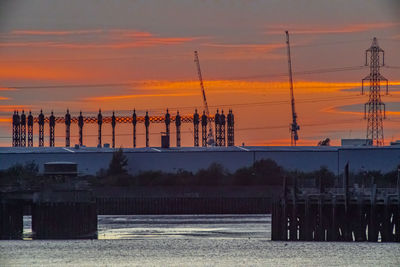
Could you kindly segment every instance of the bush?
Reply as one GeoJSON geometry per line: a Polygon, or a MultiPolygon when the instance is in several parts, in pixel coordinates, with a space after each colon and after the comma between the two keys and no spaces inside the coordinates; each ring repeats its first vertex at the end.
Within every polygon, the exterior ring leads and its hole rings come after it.
{"type": "Polygon", "coordinates": [[[24,185],[28,185],[37,183],[38,177],[38,171],[39,169],[37,164],[33,161],[22,165],[24,164],[17,164],[1,172],[0,173],[0,184],[3,185],[13,185],[17,186],[24,185]]]}
{"type": "Polygon", "coordinates": [[[107,172],[108,175],[119,175],[128,173],[126,168],[128,164],[128,161],[126,157],[123,153],[122,149],[121,148],[119,149],[113,153],[112,159],[109,165],[107,172]]]}
{"type": "Polygon", "coordinates": [[[247,167],[239,169],[235,172],[234,177],[234,184],[239,185],[282,185],[283,179],[285,175],[284,171],[275,161],[268,159],[264,159],[255,162],[252,167],[247,167]]]}

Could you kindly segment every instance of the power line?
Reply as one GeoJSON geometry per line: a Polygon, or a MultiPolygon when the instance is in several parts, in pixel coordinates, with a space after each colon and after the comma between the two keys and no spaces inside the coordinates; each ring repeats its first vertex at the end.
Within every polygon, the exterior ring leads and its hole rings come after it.
{"type": "MultiPolygon", "coordinates": [[[[350,71],[361,70],[366,68],[367,67],[362,65],[360,66],[356,66],[340,67],[321,69],[307,70],[303,71],[293,72],[294,75],[299,76],[309,75],[316,74],[330,73],[346,71],[350,71]]],[[[224,78],[227,80],[244,80],[248,79],[265,78],[287,77],[288,73],[278,73],[274,74],[263,74],[247,76],[237,76],[228,78],[224,78]]]]}
{"type": "Polygon", "coordinates": [[[386,65],[382,67],[384,67],[390,69],[400,69],[400,66],[390,66],[386,65]]]}
{"type": "MultiPolygon", "coordinates": [[[[18,89],[41,89],[64,88],[79,88],[86,87],[88,88],[105,87],[128,86],[136,84],[140,84],[144,82],[139,80],[137,81],[117,83],[107,83],[85,84],[66,84],[62,85],[58,84],[52,85],[39,85],[17,86],[10,86],[4,85],[3,87],[18,89]]],[[[308,70],[298,72],[294,72],[294,75],[300,76],[303,75],[307,75],[318,74],[339,72],[348,71],[352,71],[364,69],[367,67],[365,66],[348,66],[346,67],[340,67],[320,69],[308,70]]],[[[286,77],[288,73],[277,73],[275,74],[264,74],[247,76],[243,76],[227,77],[220,80],[242,80],[260,78],[286,77]]]]}
{"type": "MultiPolygon", "coordinates": [[[[276,101],[265,101],[245,103],[222,104],[216,105],[208,105],[213,108],[228,107],[245,107],[249,106],[253,107],[258,106],[262,106],[267,104],[270,105],[278,105],[290,103],[290,100],[278,100],[276,101]]],[[[303,103],[327,102],[338,100],[358,99],[359,95],[341,96],[336,96],[320,98],[301,98],[296,102],[303,103]]],[[[143,112],[143,113],[147,111],[155,113],[160,113],[165,112],[166,108],[170,110],[191,110],[200,107],[201,105],[196,106],[188,106],[168,107],[148,109],[141,110],[136,108],[136,112],[143,112]]],[[[131,114],[132,110],[117,110],[121,115],[127,114],[131,114]]],[[[85,112],[85,115],[91,116],[98,115],[97,111],[90,112],[85,112]]],[[[103,114],[107,113],[111,113],[116,110],[101,110],[103,114]]],[[[64,115],[64,112],[55,112],[54,115],[64,115]]],[[[38,110],[31,110],[34,112],[38,112],[38,110]]]]}

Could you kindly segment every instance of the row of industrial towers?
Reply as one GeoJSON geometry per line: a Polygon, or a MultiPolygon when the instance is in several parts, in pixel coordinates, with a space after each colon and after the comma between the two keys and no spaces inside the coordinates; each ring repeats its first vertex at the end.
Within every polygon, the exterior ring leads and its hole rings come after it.
{"type": "Polygon", "coordinates": [[[149,147],[149,129],[150,123],[165,123],[165,134],[169,141],[170,133],[170,126],[171,122],[175,122],[176,132],[176,146],[181,147],[181,123],[193,123],[194,146],[199,147],[199,125],[201,122],[202,142],[202,146],[207,147],[208,139],[207,125],[214,122],[215,126],[215,146],[234,146],[234,116],[231,109],[226,117],[222,109],[221,113],[217,110],[216,115],[208,117],[205,113],[201,116],[196,112],[192,115],[179,115],[179,110],[175,116],[171,116],[167,109],[165,116],[149,116],[147,110],[145,116],[137,116],[134,109],[132,116],[115,116],[114,111],[112,115],[103,117],[100,109],[97,117],[84,117],[81,111],[79,117],[72,117],[68,109],[65,117],[55,117],[52,111],[50,117],[45,117],[42,111],[34,118],[30,110],[28,117],[23,110],[20,116],[15,110],[12,119],[12,147],[33,147],[33,124],[37,122],[39,127],[38,144],[39,148],[44,146],[44,127],[45,123],[49,123],[49,147],[55,147],[55,129],[56,123],[65,123],[65,147],[70,147],[70,127],[72,123],[77,123],[79,128],[79,145],[83,147],[83,128],[85,124],[98,124],[98,147],[102,147],[102,123],[111,123],[112,129],[112,147],[115,148],[115,128],[117,123],[132,123],[133,127],[133,147],[136,147],[136,129],[137,123],[144,123],[145,129],[146,147],[149,147]]]}

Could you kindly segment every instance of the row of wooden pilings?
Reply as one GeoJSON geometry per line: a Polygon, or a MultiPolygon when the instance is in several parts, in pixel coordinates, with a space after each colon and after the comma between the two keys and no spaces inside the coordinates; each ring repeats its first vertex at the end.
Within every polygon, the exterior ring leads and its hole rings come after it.
{"type": "Polygon", "coordinates": [[[318,193],[310,189],[298,189],[295,181],[290,191],[285,184],[282,197],[275,199],[272,205],[272,226],[271,239],[277,241],[354,241],[385,242],[400,242],[400,188],[389,190],[377,189],[375,184],[365,190],[349,188],[348,183],[348,166],[347,168],[344,188],[340,189],[336,188],[324,190],[320,189],[318,193]]]}
{"type": "Polygon", "coordinates": [[[34,239],[90,239],[97,238],[97,216],[95,203],[64,202],[62,203],[46,203],[34,204],[32,208],[32,231],[34,239]]]}
{"type": "Polygon", "coordinates": [[[11,200],[0,199],[0,240],[9,239],[22,239],[23,229],[23,205],[21,201],[11,200]]]}
{"type": "Polygon", "coordinates": [[[95,199],[90,191],[65,191],[61,192],[23,192],[0,194],[0,239],[23,239],[23,209],[27,206],[31,206],[32,218],[32,239],[77,239],[88,238],[90,239],[97,238],[97,211],[95,199]]]}

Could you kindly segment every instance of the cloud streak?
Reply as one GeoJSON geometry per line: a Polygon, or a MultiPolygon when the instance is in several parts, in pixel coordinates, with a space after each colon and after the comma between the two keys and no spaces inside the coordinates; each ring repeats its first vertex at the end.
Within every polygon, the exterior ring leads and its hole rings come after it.
{"type": "Polygon", "coordinates": [[[17,30],[11,31],[10,35],[26,35],[45,36],[58,36],[75,35],[79,35],[92,34],[105,32],[104,31],[100,29],[96,29],[94,30],[76,30],[56,31],[34,30],[17,30]]]}
{"type": "Polygon", "coordinates": [[[282,25],[266,27],[269,29],[265,33],[274,35],[278,34],[283,35],[284,31],[289,29],[291,34],[310,35],[333,34],[341,34],[352,33],[365,32],[373,30],[383,29],[390,28],[400,25],[400,23],[388,22],[376,22],[378,23],[355,24],[333,27],[307,26],[309,25],[298,26],[282,25]]]}
{"type": "Polygon", "coordinates": [[[95,29],[93,30],[81,30],[59,31],[27,30],[16,30],[11,32],[6,36],[5,40],[10,39],[7,41],[0,43],[0,47],[15,47],[13,48],[34,47],[60,48],[75,49],[120,49],[142,47],[147,47],[173,45],[177,45],[193,41],[198,39],[201,37],[193,37],[161,36],[149,32],[134,30],[124,30],[120,29],[102,30],[95,29]],[[83,35],[87,35],[91,38],[79,38],[83,35]]]}
{"type": "MultiPolygon", "coordinates": [[[[180,97],[200,95],[200,89],[198,81],[194,80],[184,81],[149,80],[147,81],[135,82],[135,88],[131,89],[134,93],[112,95],[91,97],[87,98],[86,101],[118,101],[127,99],[159,97],[180,97]]],[[[242,94],[244,93],[248,95],[255,94],[287,93],[289,86],[287,82],[273,82],[251,81],[223,80],[211,80],[203,82],[207,90],[207,94],[225,94],[228,92],[231,94],[242,94]]],[[[300,81],[293,83],[297,94],[306,93],[330,93],[339,92],[346,88],[352,88],[361,86],[361,83],[357,82],[350,83],[340,82],[300,81]]]]}

